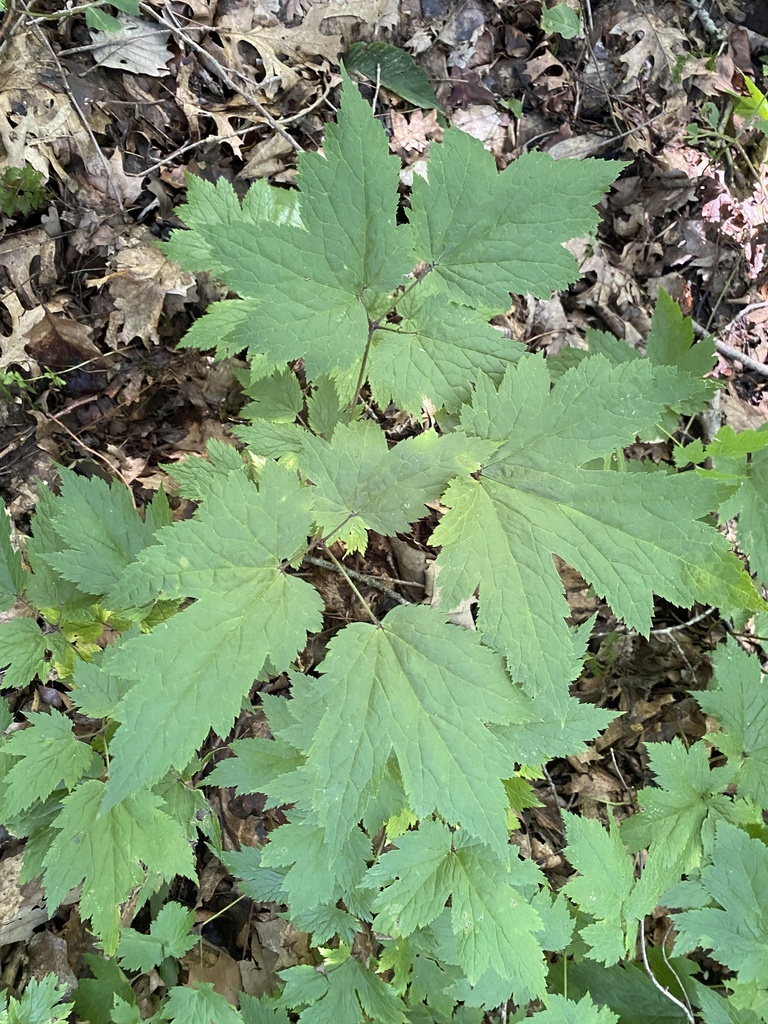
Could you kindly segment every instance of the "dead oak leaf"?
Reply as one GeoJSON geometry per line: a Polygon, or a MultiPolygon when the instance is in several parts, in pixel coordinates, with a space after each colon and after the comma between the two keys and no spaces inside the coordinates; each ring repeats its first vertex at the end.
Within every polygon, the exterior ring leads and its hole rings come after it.
{"type": "Polygon", "coordinates": [[[131,343],[134,338],[139,338],[146,344],[159,344],[158,323],[163,312],[167,296],[179,296],[191,302],[190,293],[195,286],[195,278],[191,273],[181,270],[159,250],[150,245],[140,244],[134,247],[124,249],[117,254],[113,271],[102,278],[89,281],[90,285],[101,286],[106,285],[115,307],[109,318],[106,339],[107,345],[112,348],[131,343]]]}
{"type": "Polygon", "coordinates": [[[661,85],[668,86],[672,80],[671,76],[680,55],[685,53],[686,36],[681,28],[664,23],[656,13],[649,10],[626,18],[611,29],[611,35],[636,38],[634,44],[619,58],[626,67],[626,79],[619,89],[620,94],[627,95],[636,89],[640,80],[648,77],[652,69],[655,82],[661,85]]]}

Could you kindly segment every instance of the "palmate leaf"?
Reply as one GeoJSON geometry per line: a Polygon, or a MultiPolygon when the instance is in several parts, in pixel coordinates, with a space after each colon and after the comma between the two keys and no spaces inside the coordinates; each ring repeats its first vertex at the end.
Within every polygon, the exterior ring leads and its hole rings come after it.
{"type": "Polygon", "coordinates": [[[149,934],[143,934],[132,928],[124,928],[121,933],[117,953],[123,969],[147,972],[159,965],[167,956],[179,959],[199,941],[199,937],[189,933],[195,921],[194,911],[188,911],[179,903],[171,902],[164,905],[151,925],[149,934]]]}
{"type": "Polygon", "coordinates": [[[145,868],[170,882],[176,874],[195,879],[193,855],[182,826],[162,811],[160,798],[143,791],[140,797],[129,797],[119,806],[100,814],[105,785],[98,780],[90,780],[77,787],[63,802],[63,808],[52,824],[58,833],[45,857],[44,885],[49,912],[53,913],[69,891],[84,882],[81,904],[82,916],[91,918],[94,930],[102,940],[106,953],[111,956],[117,949],[121,906],[133,887],[144,881],[145,868]]]}
{"type": "Polygon", "coordinates": [[[367,874],[365,883],[384,887],[372,905],[378,913],[374,923],[376,930],[398,936],[405,937],[430,924],[441,914],[450,898],[452,931],[456,937],[459,960],[469,982],[474,985],[487,969],[492,968],[502,977],[514,978],[517,987],[539,996],[545,990],[545,972],[541,946],[535,935],[542,927],[541,919],[516,886],[516,867],[522,867],[520,861],[495,858],[485,846],[468,839],[464,830],[453,834],[442,822],[422,821],[418,832],[408,832],[397,840],[397,850],[385,853],[367,874]]]}
{"type": "Polygon", "coordinates": [[[108,662],[107,671],[133,683],[115,712],[122,724],[110,746],[114,758],[106,806],[113,806],[127,794],[158,781],[170,767],[184,768],[210,729],[226,736],[243,699],[268,659],[276,672],[285,668],[304,644],[307,633],[320,627],[322,600],[311,585],[286,572],[282,560],[295,558],[305,545],[311,522],[306,496],[295,476],[273,462],[265,464],[258,490],[242,472],[214,478],[194,520],[177,524],[157,535],[160,543],[144,552],[112,596],[115,605],[147,602],[161,591],[164,598],[195,597],[197,602],[145,635],[127,640],[108,662]]]}
{"type": "MultiPolygon", "coordinates": [[[[281,972],[285,985],[278,1004],[284,1007],[302,1008],[300,1019],[303,1024],[362,1024],[367,1019],[382,1024],[406,1024],[405,1007],[390,986],[385,984],[378,976],[358,963],[354,958],[349,957],[342,962],[327,967],[323,973],[308,965],[300,965],[281,972]]],[[[335,951],[338,959],[343,954],[335,951]]]]}
{"type": "Polygon", "coordinates": [[[489,729],[488,723],[513,723],[519,713],[516,690],[505,672],[501,658],[480,644],[472,633],[443,623],[438,613],[421,606],[401,606],[391,610],[379,627],[357,622],[347,627],[330,642],[328,654],[319,669],[325,674],[316,691],[325,702],[304,771],[315,773],[313,805],[325,827],[330,857],[361,818],[393,751],[396,756],[411,808],[420,819],[435,811],[503,853],[508,839],[504,825],[506,799],[502,780],[513,775],[514,757],[489,729]]]}
{"type": "Polygon", "coordinates": [[[215,217],[198,225],[201,192],[196,185],[190,192],[187,221],[203,235],[205,247],[177,232],[166,251],[190,269],[212,269],[248,303],[241,329],[252,333],[254,353],[264,352],[274,365],[304,355],[309,376],[347,371],[362,358],[369,330],[369,318],[387,311],[381,299],[397,287],[414,265],[407,225],[396,226],[400,161],[388,154],[387,138],[359,91],[346,78],[337,125],[329,125],[324,142],[324,155],[306,153],[299,157],[300,216],[304,228],[264,221],[256,229],[246,220],[238,221],[230,199],[225,221],[215,217]]]}
{"type": "Polygon", "coordinates": [[[443,549],[438,561],[442,607],[455,607],[481,583],[478,625],[490,643],[507,657],[511,673],[534,693],[547,693],[557,714],[564,715],[565,683],[579,674],[580,662],[564,619],[569,612],[551,555],[558,554],[583,575],[630,626],[645,634],[650,627],[654,593],[685,607],[699,600],[726,608],[760,608],[763,603],[726,540],[715,529],[701,521],[724,496],[718,485],[692,474],[626,473],[581,468],[585,464],[631,442],[637,431],[654,422],[661,409],[655,394],[657,374],[666,379],[667,371],[639,360],[613,367],[601,357],[593,357],[563,375],[552,390],[545,361],[527,356],[508,370],[498,391],[486,377],[479,380],[472,405],[462,408],[461,423],[466,435],[498,441],[498,450],[476,478],[454,480],[442,500],[450,507],[431,539],[443,549]]]}
{"type": "Polygon", "coordinates": [[[556,161],[542,153],[525,153],[498,175],[494,159],[479,141],[453,128],[446,130],[443,145],[431,149],[427,181],[416,175],[408,218],[414,230],[415,255],[432,269],[429,283],[469,306],[501,310],[508,308],[510,291],[548,298],[552,290],[564,287],[578,276],[577,263],[562,243],[593,231],[599,218],[595,207],[624,165],[592,159],[556,161]]]}

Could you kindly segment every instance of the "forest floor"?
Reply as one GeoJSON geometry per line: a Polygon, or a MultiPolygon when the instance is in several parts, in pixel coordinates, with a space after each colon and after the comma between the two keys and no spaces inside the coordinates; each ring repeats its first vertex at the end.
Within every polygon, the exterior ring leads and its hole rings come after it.
{"type": "MultiPolygon", "coordinates": [[[[20,532],[27,532],[41,481],[55,486],[59,465],[126,484],[141,509],[161,485],[173,496],[172,463],[203,453],[209,439],[227,441],[245,400],[237,380],[238,358],[219,363],[200,351],[175,349],[187,328],[227,290],[210,277],[182,271],[154,245],[182,225],[174,211],[185,199],[187,174],[230,181],[241,194],[258,177],[288,185],[294,180],[297,152],[317,149],[338,101],[340,61],[354,41],[382,40],[407,49],[426,70],[447,121],[483,141],[502,170],[523,151],[538,148],[558,158],[596,156],[625,161],[627,166],[602,206],[598,238],[573,245],[582,272],[578,283],[548,299],[518,298],[502,322],[509,336],[551,356],[566,346],[582,347],[588,326],[611,332],[642,349],[660,287],[719,344],[717,418],[739,430],[768,421],[768,164],[765,135],[733,110],[749,76],[764,93],[768,85],[768,14],[763,0],[586,0],[576,4],[584,30],[571,40],[542,31],[542,0],[198,0],[140,3],[140,20],[125,17],[116,35],[88,26],[85,3],[69,14],[54,0],[7,0],[0,28],[0,292],[0,491],[20,532]],[[12,192],[10,168],[38,171],[26,193],[12,192]]],[[[710,608],[682,612],[660,603],[649,639],[628,632],[574,572],[561,568],[575,622],[598,613],[589,656],[574,693],[623,713],[585,755],[551,763],[538,792],[542,806],[524,812],[520,842],[542,867],[556,874],[562,863],[562,806],[581,808],[589,802],[624,804],[647,779],[646,743],[680,736],[693,742],[708,725],[688,691],[707,685],[710,653],[727,628],[710,608]]],[[[263,991],[273,971],[302,961],[307,947],[273,911],[249,916],[241,904],[208,935],[212,958],[196,975],[224,992],[263,991]],[[262,967],[243,972],[259,947],[262,967]]],[[[0,975],[7,984],[54,969],[66,978],[88,943],[74,906],[48,924],[44,941],[0,943],[0,975]]],[[[440,117],[370,83],[365,88],[407,175],[441,133],[440,117]]],[[[261,839],[274,823],[257,800],[211,793],[225,836],[240,844],[261,839]]],[[[200,922],[231,903],[226,871],[214,860],[197,903],[200,922]]],[[[351,595],[335,573],[318,568],[329,617],[349,621],[351,595]]],[[[62,701],[57,686],[43,682],[11,697],[15,712],[62,701]]],[[[373,573],[406,557],[380,540],[351,567],[373,573]]],[[[642,452],[657,461],[670,459],[670,443],[662,439],[642,452]]],[[[699,421],[689,424],[689,439],[708,429],[699,421]]],[[[16,847],[6,832],[0,850],[11,855],[16,847]]],[[[181,498],[173,500],[178,517],[188,513],[181,498]]]]}

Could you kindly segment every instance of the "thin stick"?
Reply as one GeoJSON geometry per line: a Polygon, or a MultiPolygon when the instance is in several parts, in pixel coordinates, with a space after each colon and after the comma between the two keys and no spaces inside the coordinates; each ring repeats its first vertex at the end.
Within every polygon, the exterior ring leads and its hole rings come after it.
{"type": "Polygon", "coordinates": [[[203,63],[214,73],[219,77],[222,82],[249,102],[260,116],[282,137],[298,152],[303,152],[303,147],[286,132],[277,121],[252,94],[237,84],[225,68],[199,44],[195,41],[182,29],[171,21],[161,12],[156,11],[147,4],[141,2],[140,10],[166,28],[180,41],[199,54],[203,63]]]}
{"type": "MultiPolygon", "coordinates": [[[[342,567],[345,574],[361,583],[379,591],[397,603],[405,605],[412,603],[375,577],[361,573],[346,567],[342,567]]],[[[327,560],[308,556],[303,560],[318,567],[337,572],[341,571],[337,565],[327,560]]]]}
{"type": "Polygon", "coordinates": [[[691,1024],[695,1024],[695,1019],[690,1007],[685,1005],[682,1001],[678,999],[664,986],[657,980],[651,969],[648,961],[645,943],[644,926],[642,919],[639,923],[639,937],[643,963],[648,976],[655,988],[666,998],[678,1007],[684,1014],[686,1018],[691,1024]]]}
{"type": "Polygon", "coordinates": [[[381,623],[366,600],[365,600],[351,577],[349,572],[335,556],[331,550],[327,549],[330,557],[337,569],[346,579],[352,589],[367,612],[373,624],[378,627],[381,623]]]}
{"type": "Polygon", "coordinates": [[[79,104],[72,90],[56,53],[36,20],[32,17],[26,0],[21,0],[29,21],[33,29],[46,48],[57,67],[62,84],[73,108],[76,112],[86,131],[102,165],[120,211],[124,222],[126,218],[126,211],[114,179],[111,168],[99,145],[82,109],[79,104]]]}
{"type": "MultiPolygon", "coordinates": [[[[729,358],[741,362],[744,367],[768,378],[768,365],[759,362],[740,351],[715,338],[714,343],[717,351],[729,358]]],[[[726,333],[750,312],[768,307],[768,302],[763,301],[747,305],[722,329],[721,334],[726,333]]],[[[702,325],[692,320],[695,333],[700,337],[708,337],[711,333],[702,325]]]]}

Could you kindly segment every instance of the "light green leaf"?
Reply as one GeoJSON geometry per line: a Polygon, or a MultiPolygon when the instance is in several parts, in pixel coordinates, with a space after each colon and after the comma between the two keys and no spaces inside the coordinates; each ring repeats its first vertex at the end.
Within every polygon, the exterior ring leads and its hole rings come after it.
{"type": "Polygon", "coordinates": [[[187,911],[180,903],[170,902],[163,906],[151,925],[149,934],[143,934],[132,928],[125,928],[121,931],[117,955],[124,969],[146,973],[161,964],[167,956],[179,959],[199,941],[198,936],[189,934],[196,918],[194,911],[187,911]]]}
{"type": "Polygon", "coordinates": [[[247,310],[247,326],[253,333],[250,349],[279,364],[304,355],[308,375],[347,373],[362,358],[369,331],[369,316],[387,311],[380,298],[396,288],[413,265],[408,228],[396,225],[399,161],[388,153],[387,138],[361,94],[346,78],[337,124],[327,127],[323,155],[308,152],[299,157],[298,181],[301,191],[301,218],[305,229],[264,221],[257,230],[239,217],[229,196],[224,211],[207,206],[199,211],[200,191],[190,189],[190,203],[181,216],[195,230],[189,242],[177,232],[166,250],[187,267],[212,270],[244,299],[257,299],[247,310]]]}
{"type": "Polygon", "coordinates": [[[224,996],[216,992],[213,983],[199,982],[193,987],[176,986],[170,989],[167,1001],[163,1008],[163,1016],[170,1019],[176,1024],[230,1024],[243,1024],[243,1019],[236,1009],[227,1000],[224,996]]]}
{"type": "Polygon", "coordinates": [[[40,980],[33,978],[29,980],[20,999],[11,997],[6,1012],[4,1008],[5,994],[0,995],[0,1020],[5,1024],[56,1024],[67,1021],[74,1003],[63,1003],[65,988],[54,973],[49,973],[40,980]]]}
{"type": "Polygon", "coordinates": [[[160,810],[158,797],[146,791],[101,814],[100,809],[104,796],[105,785],[97,780],[90,780],[81,784],[64,800],[61,812],[52,823],[58,833],[45,857],[44,885],[49,913],[53,913],[70,890],[84,882],[81,904],[82,917],[91,919],[94,931],[101,939],[107,956],[114,954],[118,944],[121,905],[133,888],[144,881],[145,869],[170,882],[176,874],[195,879],[192,851],[181,826],[160,810]]]}
{"type": "Polygon", "coordinates": [[[753,799],[760,807],[768,807],[768,690],[758,657],[751,657],[730,637],[726,644],[716,647],[712,659],[715,683],[707,692],[696,691],[696,699],[704,712],[715,717],[722,729],[705,737],[722,751],[731,765],[738,768],[738,786],[740,795],[753,799]]]}
{"type": "Polygon", "coordinates": [[[618,828],[614,827],[608,832],[598,820],[584,818],[569,814],[566,817],[566,835],[569,843],[564,852],[579,874],[568,881],[562,891],[596,922],[581,929],[581,936],[591,947],[590,957],[609,965],[627,955],[634,944],[636,921],[627,917],[626,906],[634,885],[634,867],[622,844],[618,828]]]}
{"type": "Polygon", "coordinates": [[[440,108],[428,76],[422,67],[418,65],[412,55],[399,47],[381,42],[355,42],[348,50],[344,60],[347,71],[362,73],[374,83],[380,85],[416,106],[426,109],[440,108]]]}
{"type": "Polygon", "coordinates": [[[438,614],[424,607],[400,606],[389,612],[380,627],[354,622],[335,637],[320,668],[324,675],[319,693],[328,696],[308,757],[307,770],[316,773],[314,804],[326,827],[331,854],[361,816],[393,751],[396,756],[411,809],[422,819],[436,811],[502,852],[508,844],[504,819],[506,800],[502,780],[513,775],[513,757],[487,727],[487,723],[514,722],[518,711],[517,693],[496,654],[482,647],[471,632],[442,623],[438,614]]]}
{"type": "Polygon", "coordinates": [[[211,482],[218,477],[224,476],[230,473],[245,473],[245,467],[242,456],[235,446],[212,438],[206,445],[207,458],[202,458],[190,456],[177,463],[167,464],[162,467],[179,483],[181,493],[190,500],[199,501],[206,499],[211,482]]]}
{"type": "Polygon", "coordinates": [[[570,613],[551,556],[557,553],[582,574],[632,628],[646,634],[650,627],[654,593],[685,607],[700,599],[726,608],[761,607],[761,601],[726,540],[700,519],[710,512],[724,492],[704,486],[694,474],[631,474],[580,468],[586,463],[630,443],[642,423],[652,423],[661,411],[654,387],[656,369],[643,359],[613,367],[596,355],[562,376],[552,391],[545,361],[527,356],[507,371],[499,391],[485,378],[479,379],[472,405],[463,408],[461,423],[468,436],[493,439],[500,447],[476,478],[453,481],[442,500],[451,508],[432,536],[431,543],[444,547],[437,563],[442,608],[455,607],[481,583],[478,625],[490,643],[507,657],[512,675],[527,685],[533,694],[546,693],[558,715],[564,715],[565,684],[579,673],[580,662],[564,619],[570,613]]]}
{"type": "Polygon", "coordinates": [[[5,611],[13,607],[17,597],[23,592],[26,573],[23,570],[20,552],[14,549],[11,540],[12,521],[4,509],[0,515],[0,611],[5,611]]]}
{"type": "Polygon", "coordinates": [[[209,777],[210,784],[223,787],[234,787],[237,794],[266,793],[273,782],[284,774],[301,768],[305,760],[304,756],[293,747],[279,737],[273,740],[262,738],[252,738],[235,741],[230,744],[230,749],[236,756],[219,762],[209,777]]]}
{"type": "Polygon", "coordinates": [[[85,772],[95,764],[101,763],[90,747],[73,736],[71,721],[64,715],[52,710],[50,714],[40,713],[27,715],[31,728],[16,732],[9,736],[3,746],[3,752],[18,758],[4,779],[0,800],[0,820],[4,821],[32,806],[36,801],[45,799],[62,784],[70,790],[85,772]]]}
{"type": "Polygon", "coordinates": [[[377,402],[384,408],[392,400],[402,409],[418,414],[427,400],[437,408],[443,407],[454,412],[471,397],[471,386],[482,371],[498,382],[509,364],[518,360],[525,350],[520,343],[509,340],[480,317],[437,296],[431,296],[422,301],[405,301],[397,310],[403,318],[399,325],[375,333],[369,363],[369,379],[377,402]]]}
{"type": "Polygon", "coordinates": [[[5,669],[0,680],[0,689],[23,688],[37,675],[45,682],[48,676],[45,658],[48,640],[33,618],[16,618],[0,623],[0,667],[5,669]]]}
{"type": "Polygon", "coordinates": [[[252,399],[240,412],[241,417],[266,420],[277,423],[293,423],[303,406],[304,398],[295,374],[285,368],[248,385],[245,393],[252,399]]]}
{"type": "Polygon", "coordinates": [[[116,707],[130,688],[131,682],[111,672],[111,662],[120,649],[120,644],[139,634],[136,626],[129,631],[123,634],[120,639],[103,650],[96,653],[89,662],[78,660],[75,665],[73,675],[74,687],[73,700],[82,713],[94,719],[105,718],[116,718],[116,707]]]}
{"type": "Polygon", "coordinates": [[[337,390],[332,379],[323,375],[314,380],[312,394],[306,399],[309,426],[314,433],[330,440],[336,426],[342,418],[343,412],[337,390]]]}
{"type": "MultiPolygon", "coordinates": [[[[768,424],[760,428],[756,437],[747,439],[754,453],[749,463],[722,455],[714,459],[714,467],[717,472],[738,472],[743,478],[741,486],[731,499],[721,507],[719,517],[723,520],[739,515],[737,530],[739,545],[749,558],[751,570],[758,575],[764,584],[768,579],[768,516],[764,513],[768,502],[768,448],[762,447],[763,435],[768,435],[768,424]]],[[[735,440],[726,441],[727,447],[733,449],[736,445],[735,440]]]]}
{"type": "Polygon", "coordinates": [[[442,822],[422,821],[418,832],[408,832],[397,840],[398,849],[384,854],[367,874],[365,883],[385,886],[372,904],[378,913],[375,923],[377,930],[404,937],[433,922],[451,900],[451,922],[461,966],[473,985],[489,967],[504,977],[511,977],[521,972],[525,977],[519,981],[533,992],[542,993],[545,987],[545,974],[541,946],[534,935],[543,927],[540,917],[515,886],[515,867],[519,862],[513,859],[510,872],[508,860],[493,857],[487,847],[467,840],[465,832],[451,833],[442,822]]]}
{"type": "Polygon", "coordinates": [[[362,1024],[367,1018],[381,1024],[406,1024],[405,1007],[390,987],[371,971],[350,957],[340,964],[326,969],[322,974],[305,964],[280,972],[286,986],[279,1001],[282,1006],[296,1009],[303,1008],[300,1017],[301,1024],[362,1024]]]}
{"type": "Polygon", "coordinates": [[[440,496],[450,479],[458,473],[476,471],[485,453],[490,454],[495,445],[473,443],[456,434],[440,436],[433,430],[405,439],[391,449],[387,448],[386,438],[376,423],[364,421],[348,425],[338,425],[331,442],[309,435],[305,436],[302,447],[301,464],[306,476],[316,485],[312,497],[316,513],[316,523],[321,533],[346,544],[350,551],[366,550],[369,529],[387,535],[407,530],[410,524],[426,515],[425,503],[440,496]]]}
{"type": "Polygon", "coordinates": [[[95,31],[106,32],[119,32],[122,26],[119,20],[94,4],[90,4],[86,7],[85,14],[86,25],[91,29],[95,31]]]}
{"type": "Polygon", "coordinates": [[[591,996],[587,994],[577,1002],[558,995],[551,995],[546,997],[547,1009],[532,1014],[530,1018],[540,1024],[613,1024],[620,1018],[607,1007],[598,1008],[593,1002],[591,996]]]}
{"type": "MultiPolygon", "coordinates": [[[[371,855],[371,841],[357,828],[347,837],[343,846],[337,850],[335,858],[328,857],[327,839],[324,828],[313,823],[295,820],[274,830],[270,835],[270,841],[261,852],[260,864],[262,868],[288,868],[282,881],[282,888],[292,906],[304,913],[326,904],[332,905],[343,897],[348,904],[365,871],[366,861],[371,855]]],[[[299,812],[293,811],[290,817],[300,819],[299,812]]]]}
{"type": "Polygon", "coordinates": [[[498,310],[508,309],[510,292],[549,298],[552,290],[565,287],[579,275],[576,261],[563,247],[564,241],[593,232],[599,219],[595,207],[623,165],[590,159],[556,161],[541,153],[525,153],[498,175],[493,157],[479,141],[456,129],[447,129],[442,146],[431,148],[427,182],[416,175],[408,218],[414,228],[416,256],[430,266],[440,288],[467,305],[498,310]]]}
{"type": "Polygon", "coordinates": [[[133,506],[130,491],[121,484],[109,485],[97,477],[87,479],[61,467],[62,493],[56,504],[51,526],[61,541],[57,552],[46,554],[46,560],[55,570],[86,593],[102,596],[119,582],[124,571],[142,549],[152,543],[154,532],[151,524],[144,523],[133,506]]]}
{"type": "Polygon", "coordinates": [[[280,672],[304,645],[307,632],[320,628],[322,601],[312,586],[285,571],[284,560],[295,559],[305,546],[311,523],[306,497],[295,476],[274,463],[265,464],[258,490],[243,474],[233,473],[211,481],[209,494],[194,518],[159,533],[159,544],[144,552],[113,597],[116,603],[145,602],[161,590],[165,599],[196,598],[196,602],[151,632],[124,642],[109,663],[108,671],[134,683],[116,710],[121,724],[111,745],[113,760],[106,807],[112,806],[130,792],[159,780],[172,766],[183,770],[210,729],[225,737],[252,683],[268,662],[280,672]]]}
{"type": "Polygon", "coordinates": [[[241,892],[257,902],[267,902],[284,903],[288,901],[283,886],[285,872],[272,870],[261,866],[261,850],[251,847],[243,847],[238,851],[226,851],[222,857],[222,862],[238,879],[238,887],[241,892]]]}
{"type": "Polygon", "coordinates": [[[686,911],[673,916],[678,935],[675,943],[677,952],[686,953],[698,946],[711,951],[715,960],[739,973],[741,983],[757,982],[763,984],[768,976],[768,908],[764,897],[768,887],[768,847],[727,822],[721,822],[717,828],[712,854],[712,864],[703,869],[701,879],[704,889],[719,906],[686,911]]]}

